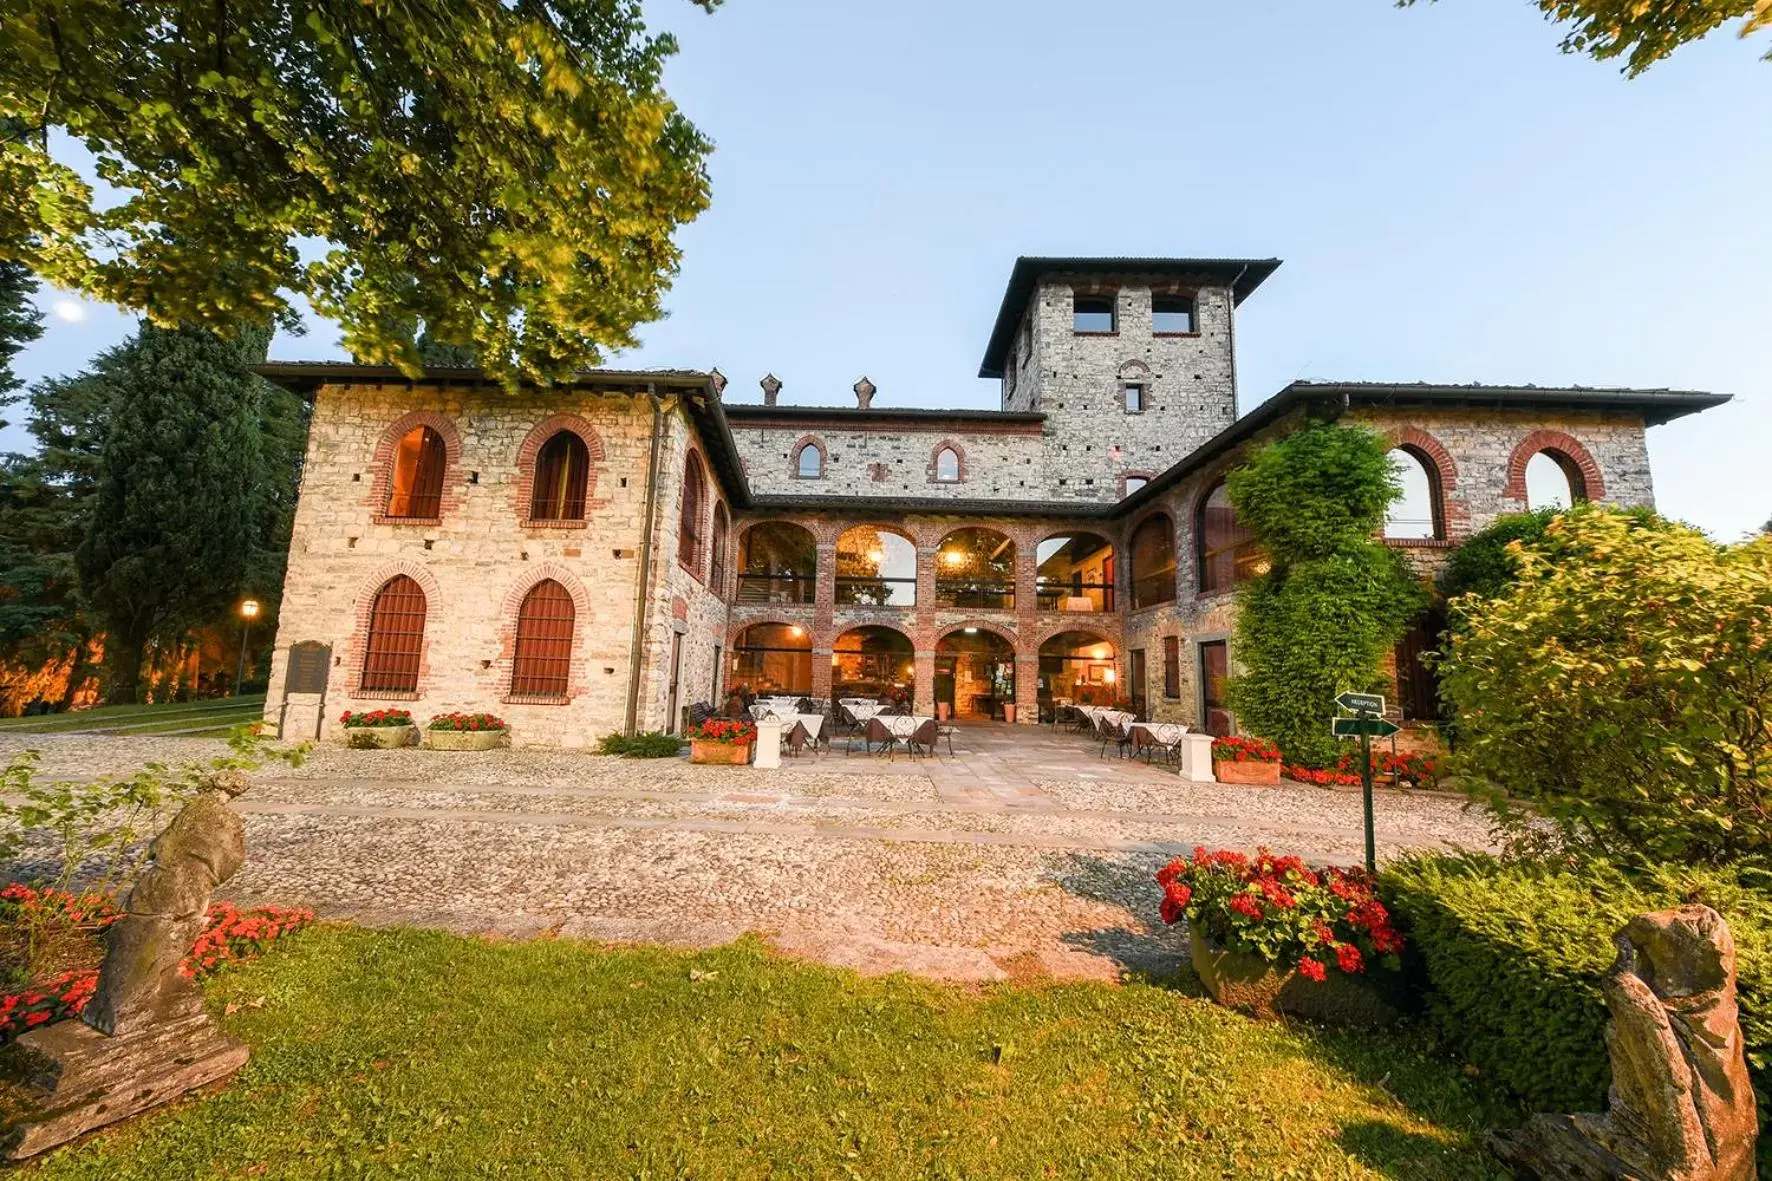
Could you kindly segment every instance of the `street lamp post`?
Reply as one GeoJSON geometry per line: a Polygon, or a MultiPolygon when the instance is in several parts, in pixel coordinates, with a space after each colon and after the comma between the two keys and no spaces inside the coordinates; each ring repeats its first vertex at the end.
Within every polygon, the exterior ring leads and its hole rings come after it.
{"type": "Polygon", "coordinates": [[[240,612],[243,619],[242,639],[238,662],[234,695],[239,696],[245,675],[248,645],[252,622],[259,613],[260,605],[257,600],[247,599],[240,604],[240,612]]]}

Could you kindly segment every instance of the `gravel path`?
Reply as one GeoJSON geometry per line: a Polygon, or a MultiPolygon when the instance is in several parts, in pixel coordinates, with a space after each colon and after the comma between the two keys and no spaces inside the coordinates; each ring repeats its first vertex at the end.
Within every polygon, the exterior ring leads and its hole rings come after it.
{"type": "MultiPolygon", "coordinates": [[[[1356,862],[1361,850],[1359,795],[1297,785],[1263,788],[1189,784],[1160,769],[1098,757],[1090,743],[1040,730],[1005,745],[987,731],[956,759],[885,762],[837,753],[791,763],[779,772],[535,750],[459,753],[317,749],[302,767],[268,766],[236,805],[246,818],[250,861],[225,890],[241,900],[306,904],[327,915],[370,923],[410,923],[514,937],[545,935],[701,945],[763,930],[785,950],[871,971],[905,969],[948,978],[989,980],[1012,974],[1113,977],[1126,968],[1172,971],[1183,945],[1157,918],[1151,875],[1170,855],[1198,844],[1249,848],[1261,843],[1319,861],[1356,862]]],[[[1381,855],[1409,847],[1488,847],[1486,822],[1451,796],[1384,791],[1376,806],[1381,855]]],[[[78,777],[127,772],[150,760],[181,762],[208,758],[223,748],[213,740],[181,738],[36,738],[45,774],[78,777]]],[[[27,744],[0,736],[0,760],[27,744]]]]}

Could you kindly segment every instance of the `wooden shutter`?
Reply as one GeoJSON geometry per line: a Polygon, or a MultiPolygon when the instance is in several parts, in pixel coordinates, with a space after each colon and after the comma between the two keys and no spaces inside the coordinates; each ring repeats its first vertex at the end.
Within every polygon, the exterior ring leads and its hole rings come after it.
{"type": "Polygon", "coordinates": [[[1164,680],[1164,695],[1169,698],[1179,698],[1181,694],[1180,655],[1179,637],[1169,636],[1163,638],[1164,680]]]}
{"type": "Polygon", "coordinates": [[[401,574],[388,581],[378,592],[372,606],[361,684],[362,691],[413,693],[417,689],[427,606],[424,592],[412,578],[401,574]]]}
{"type": "Polygon", "coordinates": [[[390,493],[385,515],[391,518],[408,519],[435,519],[439,517],[447,453],[441,436],[431,428],[422,426],[414,429],[402,438],[396,449],[390,481],[390,493]]]}
{"type": "Polygon", "coordinates": [[[513,697],[564,698],[568,692],[575,611],[571,596],[562,585],[553,580],[543,580],[529,591],[519,608],[511,690],[513,697]]]}
{"type": "Polygon", "coordinates": [[[572,431],[562,430],[551,437],[542,447],[537,457],[533,479],[530,520],[577,521],[585,518],[588,468],[588,451],[581,439],[572,431]]]}

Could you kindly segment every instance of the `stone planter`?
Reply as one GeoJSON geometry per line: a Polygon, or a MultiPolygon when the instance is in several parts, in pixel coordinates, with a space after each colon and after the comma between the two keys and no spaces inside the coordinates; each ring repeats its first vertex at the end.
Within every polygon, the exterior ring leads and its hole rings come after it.
{"type": "Polygon", "coordinates": [[[1330,967],[1324,982],[1317,983],[1300,976],[1293,969],[1279,970],[1257,955],[1224,949],[1190,925],[1190,954],[1194,969],[1207,989],[1221,1005],[1248,1013],[1259,1020],[1277,1020],[1283,1013],[1326,1022],[1365,1027],[1394,1025],[1401,1017],[1404,1005],[1403,988],[1398,974],[1370,966],[1366,974],[1351,977],[1330,967]]]}
{"type": "Polygon", "coordinates": [[[353,749],[394,749],[410,745],[416,732],[416,725],[398,726],[350,727],[345,728],[346,743],[353,749]]]}
{"type": "Polygon", "coordinates": [[[1280,782],[1281,763],[1247,760],[1222,760],[1214,758],[1212,766],[1215,778],[1221,782],[1233,784],[1264,785],[1276,785],[1280,782]]]}
{"type": "Polygon", "coordinates": [[[431,749],[453,751],[483,751],[499,747],[508,733],[507,729],[473,731],[437,730],[426,730],[425,745],[431,749]]]}
{"type": "Polygon", "coordinates": [[[750,763],[753,743],[733,743],[691,739],[691,762],[696,764],[743,765],[750,763]]]}

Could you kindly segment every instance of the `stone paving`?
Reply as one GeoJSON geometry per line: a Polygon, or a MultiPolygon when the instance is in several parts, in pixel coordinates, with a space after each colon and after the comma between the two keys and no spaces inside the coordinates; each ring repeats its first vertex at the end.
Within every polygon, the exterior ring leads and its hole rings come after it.
{"type": "MultiPolygon", "coordinates": [[[[781,771],[691,766],[684,760],[620,760],[574,752],[520,749],[479,753],[319,749],[300,768],[268,767],[235,806],[246,815],[250,860],[226,891],[239,900],[311,905],[326,916],[374,924],[418,924],[507,937],[553,936],[705,946],[758,930],[784,951],[870,971],[906,970],[961,980],[1118,975],[1123,969],[1173,970],[1184,944],[1156,918],[1152,872],[1170,856],[1198,844],[1250,848],[1262,843],[1318,861],[1357,863],[1361,853],[1359,793],[1288,784],[1276,788],[1189,784],[1164,767],[1106,757],[1088,737],[1039,728],[980,725],[962,728],[952,757],[886,759],[836,751],[786,761],[781,771]]],[[[1409,847],[1488,847],[1487,823],[1450,795],[1386,791],[1376,806],[1381,856],[1409,847]]],[[[47,773],[76,776],[131,770],[146,760],[199,760],[220,748],[208,739],[36,739],[47,773]]],[[[0,758],[23,747],[23,740],[0,739],[0,758]]]]}

